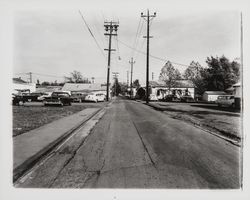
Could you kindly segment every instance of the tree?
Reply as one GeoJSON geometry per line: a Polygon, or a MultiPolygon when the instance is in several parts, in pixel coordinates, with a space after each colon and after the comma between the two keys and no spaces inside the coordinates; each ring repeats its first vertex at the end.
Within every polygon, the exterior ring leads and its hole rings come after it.
{"type": "Polygon", "coordinates": [[[137,90],[140,86],[139,80],[137,79],[133,82],[132,86],[135,87],[136,87],[137,90]]]}
{"type": "Polygon", "coordinates": [[[118,83],[118,78],[115,78],[115,79],[112,89],[114,95],[117,96],[121,93],[121,87],[119,81],[118,83]]]}
{"type": "Polygon", "coordinates": [[[188,80],[192,81],[193,84],[196,90],[196,93],[200,95],[202,95],[206,89],[206,83],[205,85],[203,76],[204,77],[206,72],[202,66],[197,62],[192,61],[187,69],[185,70],[184,74],[184,78],[188,79],[188,80]]]}
{"type": "Polygon", "coordinates": [[[240,75],[240,65],[236,61],[230,62],[228,58],[226,58],[223,54],[223,56],[215,58],[211,56],[211,58],[207,57],[206,63],[208,64],[208,68],[206,69],[205,73],[202,74],[207,90],[223,91],[230,87],[234,84],[239,81],[240,75]]]}
{"type": "Polygon", "coordinates": [[[74,70],[74,71],[70,73],[70,77],[66,77],[65,75],[65,79],[68,81],[66,82],[73,83],[82,83],[83,81],[83,77],[81,73],[81,72],[74,70]]]}
{"type": "Polygon", "coordinates": [[[187,80],[192,80],[197,78],[201,76],[201,73],[200,73],[202,69],[202,66],[197,62],[192,61],[189,66],[185,71],[184,74],[184,78],[189,79],[187,80]]]}
{"type": "Polygon", "coordinates": [[[164,81],[169,89],[170,91],[170,88],[174,87],[176,84],[176,80],[181,79],[181,74],[177,68],[176,70],[170,61],[169,61],[162,67],[160,75],[160,80],[164,81]]]}
{"type": "Polygon", "coordinates": [[[43,86],[49,86],[51,84],[49,82],[45,81],[40,84],[43,86]]]}
{"type": "Polygon", "coordinates": [[[128,87],[127,83],[119,83],[121,90],[121,94],[124,95],[125,95],[128,89],[128,87]]]}

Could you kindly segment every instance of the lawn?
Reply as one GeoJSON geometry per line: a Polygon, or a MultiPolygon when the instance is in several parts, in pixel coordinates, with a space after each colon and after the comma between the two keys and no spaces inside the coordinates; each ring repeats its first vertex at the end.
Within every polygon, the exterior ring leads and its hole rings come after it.
{"type": "Polygon", "coordinates": [[[194,123],[212,131],[219,132],[219,133],[238,140],[242,137],[241,128],[241,115],[239,111],[236,111],[230,108],[219,108],[216,104],[212,104],[180,103],[173,103],[159,102],[155,102],[154,105],[158,106],[167,114],[168,114],[174,118],[180,119],[186,121],[194,123]]]}
{"type": "Polygon", "coordinates": [[[30,103],[23,106],[13,106],[13,135],[14,137],[41,126],[66,116],[73,114],[82,110],[86,108],[93,107],[99,107],[103,105],[103,103],[94,104],[90,103],[82,104],[74,104],[71,106],[57,107],[53,106],[46,107],[41,104],[34,104],[30,103]]]}

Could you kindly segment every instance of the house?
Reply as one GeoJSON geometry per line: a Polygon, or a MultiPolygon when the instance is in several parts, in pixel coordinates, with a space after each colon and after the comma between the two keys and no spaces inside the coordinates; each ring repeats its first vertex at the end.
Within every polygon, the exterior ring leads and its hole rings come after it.
{"type": "Polygon", "coordinates": [[[29,83],[23,80],[19,77],[20,78],[14,78],[12,79],[13,85],[12,83],[13,89],[12,87],[13,93],[15,93],[16,94],[20,92],[21,91],[26,91],[32,93],[30,92],[35,92],[36,90],[36,84],[34,83],[29,83]]]}
{"type": "Polygon", "coordinates": [[[237,83],[232,86],[234,89],[235,104],[235,107],[239,109],[241,108],[241,102],[242,94],[242,90],[241,83],[239,82],[237,83]]]}
{"type": "Polygon", "coordinates": [[[61,91],[62,90],[62,86],[40,86],[36,88],[36,92],[46,93],[47,92],[52,92],[61,91]]]}
{"type": "Polygon", "coordinates": [[[227,94],[223,91],[205,91],[203,94],[203,100],[209,102],[213,102],[217,100],[218,96],[222,95],[226,95],[227,94]]]}
{"type": "MultiPolygon", "coordinates": [[[[82,92],[86,93],[95,92],[100,92],[106,95],[106,91],[107,87],[106,84],[94,83],[65,83],[63,87],[62,88],[63,91],[70,91],[71,93],[74,92],[82,92]]],[[[111,88],[109,88],[110,91],[109,96],[111,96],[111,88]]]]}
{"type": "MultiPolygon", "coordinates": [[[[179,98],[183,96],[190,96],[194,98],[195,94],[195,89],[193,84],[190,80],[182,79],[180,80],[176,80],[175,85],[172,87],[171,88],[167,87],[165,83],[164,82],[150,81],[149,82],[149,94],[153,94],[157,96],[158,99],[163,99],[168,95],[175,95],[179,98]]],[[[144,86],[141,87],[145,90],[146,90],[146,87],[144,86]]],[[[142,93],[142,89],[140,89],[140,93],[142,93]]]]}

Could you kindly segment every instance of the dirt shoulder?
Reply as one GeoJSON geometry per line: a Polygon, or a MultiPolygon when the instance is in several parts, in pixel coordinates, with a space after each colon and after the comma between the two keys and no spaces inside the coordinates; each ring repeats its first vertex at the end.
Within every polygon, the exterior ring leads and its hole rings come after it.
{"type": "Polygon", "coordinates": [[[242,137],[241,128],[241,112],[233,110],[229,108],[218,108],[218,106],[214,104],[208,104],[186,103],[178,103],[156,102],[151,102],[150,105],[156,109],[162,111],[167,114],[174,118],[183,120],[206,129],[212,131],[240,142],[242,137]]]}
{"type": "Polygon", "coordinates": [[[14,137],[44,125],[49,123],[53,121],[73,114],[87,108],[103,107],[106,103],[107,102],[102,102],[104,103],[77,103],[71,105],[73,106],[65,106],[61,107],[57,106],[50,106],[46,107],[41,103],[27,103],[23,106],[13,106],[13,135],[14,137]]]}

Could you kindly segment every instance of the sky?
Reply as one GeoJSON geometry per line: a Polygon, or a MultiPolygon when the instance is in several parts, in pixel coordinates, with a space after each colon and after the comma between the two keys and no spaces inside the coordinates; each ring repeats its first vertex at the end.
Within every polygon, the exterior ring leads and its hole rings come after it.
{"type": "MultiPolygon", "coordinates": [[[[34,83],[38,79],[41,81],[55,81],[59,82],[64,81],[64,76],[69,76],[72,71],[80,71],[84,77],[88,78],[95,77],[95,82],[103,83],[106,82],[107,70],[107,51],[101,52],[84,23],[79,13],[80,9],[84,17],[97,41],[99,46],[103,49],[108,47],[108,41],[107,36],[104,36],[104,21],[119,21],[118,36],[112,38],[112,48],[117,50],[111,54],[111,73],[110,80],[112,81],[112,72],[119,72],[118,80],[123,82],[127,82],[127,73],[131,68],[129,61],[133,55],[135,62],[133,69],[133,80],[138,79],[142,85],[145,83],[146,75],[146,56],[128,47],[134,47],[140,51],[146,52],[146,42],[143,36],[146,35],[146,22],[141,16],[141,12],[145,13],[147,9],[140,6],[140,4],[136,4],[128,11],[121,5],[114,3],[112,7],[104,6],[96,7],[89,3],[84,6],[73,9],[40,9],[33,10],[25,9],[20,11],[16,10],[14,14],[14,48],[13,71],[15,77],[21,77],[26,81],[29,76],[25,73],[32,72],[34,83]],[[138,24],[142,25],[141,32],[136,36],[138,24]]],[[[226,55],[231,61],[240,57],[240,12],[233,10],[201,10],[197,9],[191,10],[186,10],[178,9],[172,10],[168,7],[163,7],[162,4],[156,4],[148,8],[151,15],[156,11],[156,16],[151,20],[150,35],[154,36],[150,40],[150,54],[157,57],[161,58],[161,60],[150,57],[150,80],[158,80],[161,69],[168,60],[186,65],[190,64],[192,60],[199,62],[202,66],[206,66],[206,58],[210,56],[219,56],[226,55]]],[[[185,66],[174,64],[174,66],[182,72],[187,68],[185,66]]]]}

